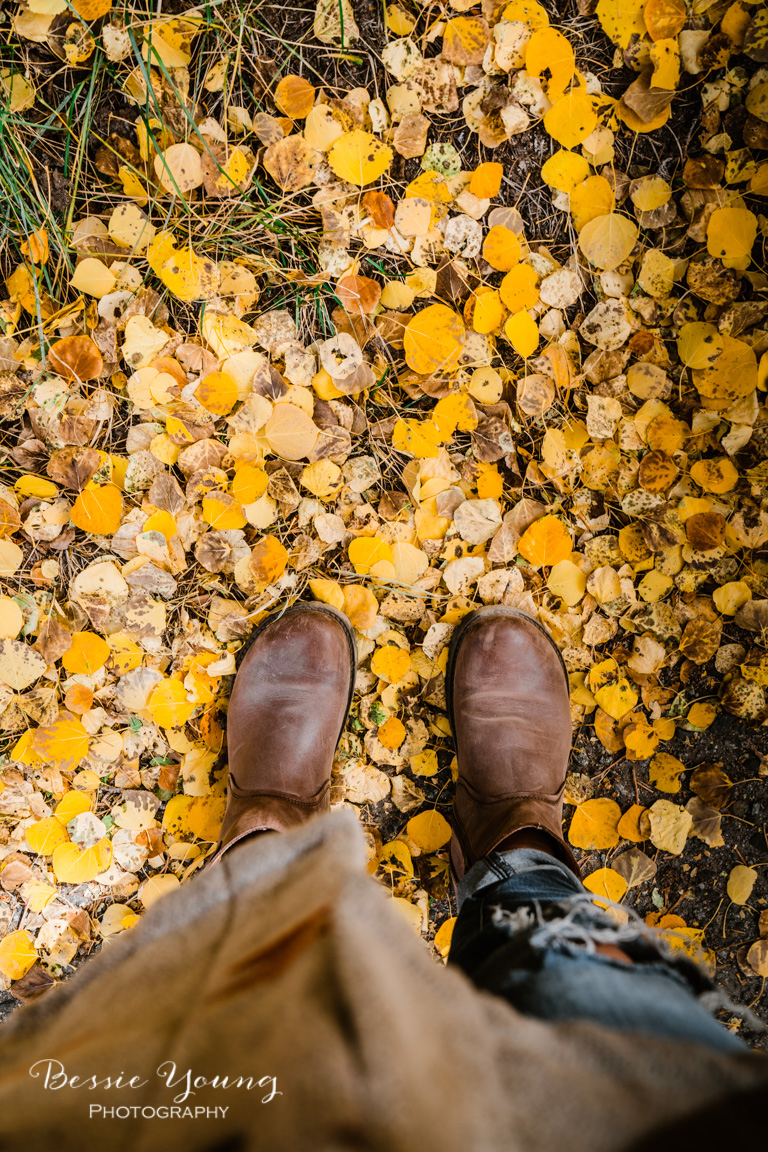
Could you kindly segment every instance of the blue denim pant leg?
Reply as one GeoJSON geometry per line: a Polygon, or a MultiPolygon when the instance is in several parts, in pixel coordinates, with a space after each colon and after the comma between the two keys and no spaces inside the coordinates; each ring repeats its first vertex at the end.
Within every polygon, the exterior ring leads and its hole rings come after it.
{"type": "Polygon", "coordinates": [[[703,969],[680,953],[671,954],[661,939],[629,909],[630,921],[622,926],[594,904],[592,896],[565,865],[535,848],[491,854],[469,870],[458,888],[459,911],[448,962],[461,968],[478,987],[503,997],[521,1013],[547,1020],[587,1019],[614,1029],[687,1041],[723,1051],[744,1052],[747,1046],[711,1016],[696,996],[712,987],[703,969]],[[630,965],[595,952],[595,943],[615,944],[634,961],[630,965]]]}

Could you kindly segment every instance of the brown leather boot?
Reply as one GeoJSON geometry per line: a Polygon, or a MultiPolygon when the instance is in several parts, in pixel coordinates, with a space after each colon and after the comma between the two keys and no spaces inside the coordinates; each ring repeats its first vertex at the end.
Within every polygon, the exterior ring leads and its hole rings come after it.
{"type": "Polygon", "coordinates": [[[226,850],[254,832],[285,829],[303,823],[316,813],[328,809],[332,761],[348,714],[354,687],[357,661],[354,632],[347,618],[330,606],[304,602],[268,618],[253,632],[238,671],[228,708],[227,733],[229,768],[229,794],[219,845],[210,863],[216,862],[226,850]]]}
{"type": "Polygon", "coordinates": [[[562,799],[571,745],[571,720],[567,674],[560,652],[549,634],[530,616],[507,606],[488,606],[465,617],[453,634],[446,673],[448,710],[457,749],[458,779],[453,811],[453,835],[450,848],[452,870],[457,881],[470,866],[497,847],[513,833],[526,829],[539,829],[547,848],[579,876],[579,868],[562,834],[562,799]]]}

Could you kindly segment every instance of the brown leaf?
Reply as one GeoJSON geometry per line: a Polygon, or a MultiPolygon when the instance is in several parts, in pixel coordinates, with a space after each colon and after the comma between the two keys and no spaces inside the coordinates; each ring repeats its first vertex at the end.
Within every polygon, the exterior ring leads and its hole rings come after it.
{"type": "Polygon", "coordinates": [[[709,763],[701,765],[695,769],[690,778],[690,789],[707,805],[719,810],[723,808],[729,801],[733,787],[733,783],[724,771],[721,764],[709,763]]]}
{"type": "Polygon", "coordinates": [[[286,192],[296,192],[312,183],[317,162],[317,155],[309,147],[301,136],[293,134],[269,145],[264,154],[263,166],[281,189],[286,192]]]}
{"type": "Polygon", "coordinates": [[[91,447],[81,446],[77,447],[67,447],[53,453],[46,467],[47,475],[58,484],[78,492],[82,491],[90,481],[98,470],[101,464],[99,453],[91,447]]]}
{"type": "Polygon", "coordinates": [[[632,848],[611,860],[611,867],[624,878],[629,888],[639,885],[654,878],[657,870],[656,863],[641,850],[637,848],[632,848]]]}
{"type": "Polygon", "coordinates": [[[691,834],[702,840],[711,847],[720,847],[724,845],[721,827],[722,821],[721,814],[702,800],[700,796],[696,795],[690,799],[686,805],[686,809],[693,818],[693,825],[691,834]]]}

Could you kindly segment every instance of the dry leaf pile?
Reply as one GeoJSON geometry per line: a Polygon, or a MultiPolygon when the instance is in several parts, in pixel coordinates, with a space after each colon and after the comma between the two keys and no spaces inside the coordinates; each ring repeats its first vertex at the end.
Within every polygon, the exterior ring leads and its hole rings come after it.
{"type": "MultiPolygon", "coordinates": [[[[368,829],[371,863],[405,916],[446,956],[453,922],[446,918],[448,819],[454,765],[445,706],[446,649],[454,626],[477,604],[511,604],[538,618],[559,642],[570,676],[574,725],[633,772],[638,802],[621,810],[610,770],[568,778],[568,840],[589,855],[587,887],[614,902],[654,879],[659,861],[725,845],[734,784],[716,762],[690,768],[669,749],[730,715],[751,726],[762,749],[768,711],[768,413],[768,280],[763,270],[768,221],[768,21],[765,7],[744,1],[602,0],[563,22],[535,0],[456,0],[441,13],[404,2],[387,5],[380,88],[333,88],[293,57],[243,60],[242,40],[200,12],[150,19],[112,11],[110,0],[28,0],[13,17],[13,51],[0,75],[6,120],[20,130],[3,161],[31,211],[14,216],[0,311],[0,401],[5,451],[0,490],[0,729],[5,734],[0,840],[0,973],[14,994],[27,998],[201,867],[213,849],[225,806],[225,708],[238,649],[265,614],[308,596],[342,609],[357,629],[360,660],[354,709],[335,764],[333,803],[355,806],[368,829]],[[659,133],[693,90],[699,122],[689,154],[648,166],[632,161],[638,139],[659,133]],[[509,204],[504,189],[518,137],[544,149],[534,199],[557,243],[527,227],[528,201],[509,204]],[[66,151],[43,160],[49,124],[66,121],[66,151]],[[50,103],[60,78],[78,91],[65,116],[50,103]],[[93,119],[87,140],[70,113],[84,103],[93,119]],[[586,31],[609,62],[592,70],[586,31]]],[[[363,44],[353,4],[320,1],[307,40],[345,58],[363,44]]],[[[654,887],[652,922],[678,946],[701,953],[706,925],[688,926],[654,887]]],[[[742,862],[727,878],[728,905],[749,906],[759,872],[742,862]]],[[[768,923],[740,957],[744,974],[768,976],[768,923]]]]}

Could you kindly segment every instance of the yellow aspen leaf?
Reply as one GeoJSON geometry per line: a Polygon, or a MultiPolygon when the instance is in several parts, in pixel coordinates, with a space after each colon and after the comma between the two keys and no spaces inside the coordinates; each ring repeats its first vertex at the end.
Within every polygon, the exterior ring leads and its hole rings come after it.
{"type": "Polygon", "coordinates": [[[191,302],[211,299],[217,292],[220,282],[220,275],[216,262],[209,258],[200,256],[189,246],[178,249],[173,249],[171,254],[158,270],[157,274],[165,286],[182,302],[191,302]]]}
{"type": "Polygon", "coordinates": [[[64,699],[64,703],[67,710],[78,715],[82,715],[92,707],[94,696],[93,690],[82,684],[78,683],[67,689],[64,699]]]}
{"type": "Polygon", "coordinates": [[[442,923],[435,934],[434,940],[434,944],[441,957],[445,960],[449,956],[452,939],[457,917],[450,917],[442,923]]]}
{"type": "Polygon", "coordinates": [[[315,600],[329,605],[339,610],[344,610],[344,591],[338,582],[330,579],[310,579],[309,584],[310,590],[315,600]]]}
{"type": "Polygon", "coordinates": [[[66,712],[62,712],[52,723],[38,727],[34,733],[31,746],[33,752],[45,762],[52,765],[62,771],[73,771],[87,753],[89,744],[88,735],[81,722],[66,712]]]}
{"type": "Polygon", "coordinates": [[[240,504],[233,496],[228,493],[220,491],[212,491],[202,499],[202,519],[213,528],[221,531],[241,529],[246,525],[247,521],[240,504]]]}
{"type": "Polygon", "coordinates": [[[514,314],[533,307],[538,303],[539,295],[537,284],[538,277],[534,269],[529,264],[519,264],[511,269],[503,279],[499,288],[501,298],[506,307],[514,314]]]}
{"type": "Polygon", "coordinates": [[[652,40],[656,41],[663,39],[676,37],[685,25],[687,17],[685,0],[646,0],[643,15],[647,31],[652,40]]]}
{"type": "Polygon", "coordinates": [[[187,692],[183,683],[177,679],[165,678],[155,686],[149,697],[147,705],[153,720],[159,727],[171,729],[183,726],[191,717],[195,709],[195,704],[189,701],[187,697],[187,692]]]}
{"type": "Polygon", "coordinates": [[[113,484],[98,485],[92,483],[77,496],[69,517],[74,525],[84,531],[96,535],[113,535],[120,526],[123,509],[123,500],[119,489],[113,484]]]}
{"type": "Polygon", "coordinates": [[[215,371],[205,376],[196,389],[194,394],[202,406],[212,413],[219,416],[228,414],[237,402],[239,398],[239,392],[236,383],[223,372],[215,371]]]}
{"type": "Polygon", "coordinates": [[[187,812],[187,821],[191,831],[197,839],[213,843],[218,841],[226,807],[226,798],[218,796],[194,796],[187,812]]]}
{"type": "Polygon", "coordinates": [[[693,825],[693,817],[686,809],[667,800],[660,799],[648,808],[647,817],[650,823],[650,839],[654,846],[673,855],[679,855],[684,850],[686,841],[693,825]]]}
{"type": "Polygon", "coordinates": [[[699,370],[710,368],[716,363],[724,347],[722,337],[715,324],[697,321],[686,324],[680,328],[677,343],[678,354],[684,366],[699,370]]]}
{"type": "Polygon", "coordinates": [[[764,81],[753,86],[746,97],[745,104],[746,108],[752,115],[765,122],[768,121],[768,82],[764,81]]]}
{"type": "Polygon", "coordinates": [[[413,545],[406,542],[397,542],[392,546],[393,562],[397,581],[403,584],[412,585],[429,569],[429,558],[425,552],[413,545]]]}
{"type": "Polygon", "coordinates": [[[621,99],[615,107],[616,116],[632,131],[638,133],[651,133],[665,125],[669,118],[671,110],[671,104],[665,108],[655,117],[649,121],[645,121],[631,108],[621,99]]]}
{"type": "Polygon", "coordinates": [[[660,741],[660,737],[654,728],[643,719],[629,724],[623,730],[623,735],[626,752],[626,758],[631,761],[637,761],[647,759],[655,753],[660,741]]]}
{"type": "Polygon", "coordinates": [[[661,752],[654,756],[649,766],[649,782],[660,791],[672,794],[679,792],[681,787],[680,776],[685,769],[685,765],[677,758],[667,753],[661,752]]]}
{"type": "Polygon", "coordinates": [[[397,683],[406,675],[411,665],[411,658],[409,653],[395,645],[386,645],[378,648],[371,659],[371,669],[376,676],[391,683],[397,683]]]}
{"type": "Polygon", "coordinates": [[[615,205],[615,197],[613,189],[605,177],[598,175],[591,175],[573,189],[570,194],[570,209],[573,219],[576,232],[580,233],[587,224],[598,217],[613,212],[615,205]]]}
{"type": "Polygon", "coordinates": [[[535,0],[511,0],[504,9],[502,19],[506,21],[518,21],[522,23],[532,31],[549,25],[549,16],[545,8],[535,0]]]}
{"type": "Polygon", "coordinates": [[[726,583],[713,591],[713,601],[720,614],[732,616],[752,598],[752,590],[745,581],[734,581],[726,583]]]}
{"type": "Polygon", "coordinates": [[[70,282],[71,287],[80,292],[98,299],[102,298],[115,290],[116,284],[116,276],[101,260],[91,257],[87,257],[77,265],[70,282]]]}
{"type": "Polygon", "coordinates": [[[6,979],[14,981],[22,978],[33,966],[38,959],[32,938],[26,930],[18,930],[9,933],[0,940],[0,972],[6,979]]]}
{"type": "Polygon", "coordinates": [[[24,895],[28,902],[30,911],[35,912],[41,912],[46,908],[57,895],[57,889],[52,885],[38,881],[29,881],[24,886],[24,895]]]}
{"type": "Polygon", "coordinates": [[[517,353],[526,360],[537,350],[540,338],[537,324],[527,311],[522,311],[510,317],[506,322],[504,328],[505,335],[517,353]]]}
{"type": "Polygon", "coordinates": [[[596,895],[613,902],[619,902],[627,892],[628,886],[625,878],[612,868],[608,867],[602,867],[589,874],[583,882],[586,889],[596,895]]]}
{"type": "Polygon", "coordinates": [[[707,227],[707,249],[710,255],[720,258],[727,264],[729,260],[743,258],[750,254],[756,238],[758,221],[754,213],[745,208],[731,207],[716,208],[709,219],[707,227]]]}
{"type": "Polygon", "coordinates": [[[490,334],[500,327],[505,314],[505,310],[497,290],[491,289],[477,295],[474,301],[474,307],[472,313],[472,327],[474,331],[483,334],[490,334]]]}
{"type": "Polygon", "coordinates": [[[110,666],[116,674],[122,676],[127,672],[139,667],[143,660],[144,653],[138,644],[126,633],[122,631],[110,635],[108,642],[111,650],[110,661],[110,666]]]}
{"type": "Polygon", "coordinates": [[[343,482],[341,468],[326,458],[309,465],[301,473],[300,481],[303,487],[322,500],[329,500],[341,489],[343,482]]]}
{"type": "Polygon", "coordinates": [[[451,827],[443,816],[436,811],[427,811],[418,814],[409,820],[406,829],[409,839],[423,852],[434,852],[447,844],[451,837],[451,827]]]}
{"type": "Polygon", "coordinates": [[[635,208],[643,212],[649,212],[661,207],[668,202],[672,194],[672,189],[668,182],[660,176],[650,175],[641,178],[633,183],[630,187],[630,197],[635,208]]]}
{"type": "MultiPolygon", "coordinates": [[[[23,254],[29,256],[33,263],[41,265],[46,263],[49,257],[49,251],[48,234],[46,229],[42,228],[34,231],[28,235],[26,240],[19,245],[23,254]]],[[[3,76],[3,84],[5,84],[5,76],[3,76]]]]}
{"type": "Polygon", "coordinates": [[[154,161],[155,174],[165,192],[183,196],[203,184],[202,154],[190,143],[175,143],[156,155],[154,161]]]}
{"type": "Polygon", "coordinates": [[[452,393],[439,400],[432,412],[432,419],[440,430],[442,439],[448,441],[456,430],[464,432],[471,432],[477,427],[478,421],[477,412],[469,396],[464,393],[452,393]]]}
{"type": "Polygon", "coordinates": [[[512,230],[503,225],[495,225],[488,230],[483,242],[482,254],[487,263],[496,270],[506,272],[510,271],[519,263],[521,251],[519,239],[512,230]]]}
{"type": "Polygon", "coordinates": [[[696,461],[691,467],[690,471],[691,479],[708,493],[723,494],[732,490],[737,484],[739,477],[738,471],[732,461],[726,457],[718,457],[716,458],[696,461]]]}
{"type": "Polygon", "coordinates": [[[748,950],[746,956],[746,960],[749,965],[756,974],[764,979],[768,978],[768,939],[760,939],[751,945],[748,950]]]}
{"type": "Polygon", "coordinates": [[[407,845],[402,840],[394,840],[382,846],[377,859],[378,868],[388,876],[397,877],[413,877],[414,869],[411,853],[407,845]]]}
{"type": "Polygon", "coordinates": [[[482,470],[477,478],[477,490],[479,499],[498,499],[502,496],[504,484],[503,478],[495,465],[483,465],[482,470]]]}
{"type": "Polygon", "coordinates": [[[465,343],[466,331],[462,318],[452,309],[442,304],[432,304],[419,312],[409,321],[404,334],[404,351],[406,362],[413,371],[423,375],[452,371],[457,365],[465,343]]]}
{"type": "Polygon", "coordinates": [[[277,107],[287,116],[294,120],[306,118],[314,105],[315,95],[315,87],[302,77],[297,75],[286,75],[277,84],[274,94],[274,100],[277,107]]]}
{"type": "Polygon", "coordinates": [[[19,635],[24,623],[24,616],[17,602],[9,597],[0,597],[0,638],[12,639],[19,635]]]}
{"type": "Polygon", "coordinates": [[[727,883],[727,893],[732,902],[741,906],[745,905],[750,897],[758,876],[756,869],[742,865],[736,865],[730,872],[727,883]]]}
{"type": "Polygon", "coordinates": [[[288,552],[282,543],[273,534],[262,538],[253,548],[249,561],[249,569],[260,590],[264,591],[267,586],[280,578],[284,573],[288,559],[288,552]]]}
{"type": "Polygon", "coordinates": [[[375,181],[389,169],[393,157],[392,149],[371,133],[360,129],[355,129],[336,140],[328,153],[328,161],[331,168],[338,178],[359,187],[363,187],[375,181]]]}
{"type": "Polygon", "coordinates": [[[183,794],[174,795],[168,802],[163,815],[162,826],[164,830],[175,838],[183,840],[188,839],[192,835],[188,820],[188,813],[194,797],[183,794]]]}
{"type": "Polygon", "coordinates": [[[315,445],[319,431],[309,415],[296,405],[289,403],[278,403],[264,426],[264,433],[270,448],[276,455],[291,461],[297,461],[309,455],[315,445]]]}
{"type": "Polygon", "coordinates": [[[94,633],[88,632],[77,632],[72,634],[72,642],[71,646],[61,659],[62,665],[69,673],[76,674],[91,675],[97,671],[103,666],[110,655],[111,649],[106,640],[94,633]]]}
{"type": "Polygon", "coordinates": [[[548,73],[547,94],[550,102],[565,91],[575,71],[575,59],[573,49],[568,39],[555,29],[548,27],[536,30],[526,45],[525,69],[531,76],[540,77],[544,72],[548,73]]]}
{"type": "Polygon", "coordinates": [[[446,21],[443,37],[442,48],[443,59],[455,65],[466,66],[481,64],[490,38],[489,26],[484,18],[477,16],[458,16],[446,21]]]}
{"type": "Polygon", "coordinates": [[[377,735],[380,742],[389,750],[397,750],[406,738],[406,729],[402,722],[397,717],[391,717],[380,725],[377,731],[377,735]]]}
{"type": "Polygon", "coordinates": [[[26,834],[27,841],[32,851],[39,855],[50,856],[56,847],[69,839],[66,829],[60,821],[54,815],[38,821],[27,829],[26,834]]]}
{"type": "Polygon", "coordinates": [[[423,752],[411,757],[409,761],[409,766],[414,775],[429,777],[436,775],[439,769],[437,754],[436,750],[432,749],[428,749],[423,752]]]}
{"type": "Polygon", "coordinates": [[[420,936],[424,927],[423,915],[421,909],[416,905],[404,897],[391,896],[390,900],[390,904],[398,915],[402,917],[409,926],[411,930],[420,936]]]}
{"type": "Polygon", "coordinates": [[[680,78],[680,51],[676,38],[664,38],[656,41],[650,47],[649,56],[653,69],[650,85],[651,89],[662,89],[668,91],[677,88],[680,78]]]}
{"type": "Polygon", "coordinates": [[[703,703],[695,703],[690,708],[686,718],[689,723],[695,728],[703,730],[710,726],[716,718],[717,714],[717,710],[714,705],[703,703]]]}
{"type": "Polygon", "coordinates": [[[59,490],[56,484],[42,477],[27,474],[19,478],[14,485],[15,492],[22,497],[33,497],[45,500],[55,498],[58,494],[59,490]]]}
{"type": "Polygon", "coordinates": [[[54,818],[64,826],[76,816],[92,809],[92,800],[83,792],[72,788],[58,803],[54,811],[54,818]]]}
{"type": "Polygon", "coordinates": [[[607,714],[615,719],[620,719],[636,706],[638,699],[638,695],[626,678],[621,677],[615,682],[593,691],[597,703],[607,714]]]}
{"type": "Polygon", "coordinates": [[[577,565],[568,559],[563,559],[552,566],[547,582],[548,589],[555,595],[559,596],[568,606],[574,606],[580,602],[584,595],[586,588],[586,575],[577,565]]]}
{"type": "Polygon", "coordinates": [[[607,36],[622,49],[627,48],[634,34],[641,39],[646,34],[646,27],[643,15],[647,0],[598,0],[596,12],[600,24],[607,36]]]}
{"type": "Polygon", "coordinates": [[[737,399],[743,398],[751,394],[757,387],[758,374],[757,359],[754,349],[744,341],[723,334],[723,349],[714,364],[709,368],[692,372],[694,384],[702,398],[713,401],[711,405],[705,404],[702,406],[720,408],[737,399]]]}
{"type": "Polygon", "coordinates": [[[373,626],[378,612],[378,602],[372,591],[360,585],[346,585],[343,590],[343,610],[354,627],[360,631],[365,631],[373,626]]]}
{"type": "Polygon", "coordinates": [[[409,454],[421,459],[434,458],[438,456],[438,446],[444,439],[439,426],[432,419],[423,421],[398,419],[394,427],[392,435],[392,445],[395,450],[409,454]]]}
{"type": "Polygon", "coordinates": [[[589,176],[590,170],[589,163],[581,154],[562,149],[554,153],[544,164],[541,169],[541,177],[548,186],[562,192],[569,193],[580,184],[589,176]]]}
{"type": "Polygon", "coordinates": [[[243,505],[251,504],[260,498],[267,490],[269,478],[267,472],[260,468],[247,464],[238,466],[230,487],[233,497],[243,505]]]}
{"type": "Polygon", "coordinates": [[[646,808],[638,804],[634,804],[622,815],[617,828],[620,838],[637,843],[641,843],[647,839],[647,835],[642,832],[640,825],[640,819],[647,810],[646,808]]]}
{"type": "Polygon", "coordinates": [[[569,532],[565,525],[555,515],[547,515],[537,520],[526,529],[517,545],[520,553],[533,567],[552,566],[570,557],[573,550],[573,543],[569,532]]]}
{"type": "Polygon", "coordinates": [[[619,841],[618,825],[621,817],[621,810],[616,802],[608,798],[597,798],[588,800],[577,806],[568,831],[568,839],[572,845],[587,851],[596,850],[605,850],[615,847],[619,841]]]}
{"type": "Polygon", "coordinates": [[[62,843],[55,848],[52,857],[52,867],[57,880],[62,883],[79,884],[93,880],[110,866],[112,859],[112,846],[109,838],[105,837],[90,847],[82,849],[72,842],[62,843]]]}
{"type": "Polygon", "coordinates": [[[571,149],[582,143],[597,128],[598,120],[592,97],[580,87],[574,89],[557,99],[544,117],[544,126],[549,135],[565,149],[571,149]]]}
{"type": "Polygon", "coordinates": [[[142,883],[137,895],[146,910],[165,896],[177,891],[181,885],[178,877],[171,873],[153,875],[142,883]]]}
{"type": "Polygon", "coordinates": [[[602,271],[612,271],[625,261],[633,249],[639,234],[637,224],[629,217],[616,212],[611,212],[597,217],[584,226],[578,237],[579,246],[589,261],[602,271]]]}
{"type": "Polygon", "coordinates": [[[484,162],[479,165],[472,174],[469,185],[469,192],[480,199],[488,199],[496,197],[500,191],[503,175],[503,164],[496,162],[484,162]]]}

